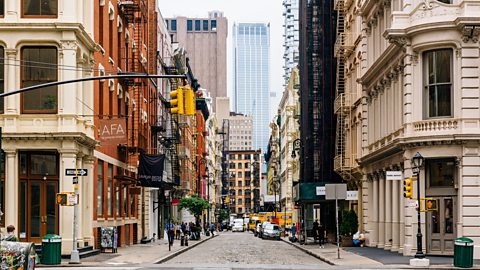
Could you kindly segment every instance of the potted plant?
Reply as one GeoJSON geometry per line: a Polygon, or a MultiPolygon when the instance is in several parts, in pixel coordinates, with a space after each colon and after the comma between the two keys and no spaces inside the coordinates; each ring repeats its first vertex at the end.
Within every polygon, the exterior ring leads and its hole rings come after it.
{"type": "Polygon", "coordinates": [[[340,230],[341,244],[343,246],[353,246],[353,234],[357,233],[358,227],[358,217],[355,211],[351,210],[343,210],[341,214],[341,222],[339,230],[340,230]]]}

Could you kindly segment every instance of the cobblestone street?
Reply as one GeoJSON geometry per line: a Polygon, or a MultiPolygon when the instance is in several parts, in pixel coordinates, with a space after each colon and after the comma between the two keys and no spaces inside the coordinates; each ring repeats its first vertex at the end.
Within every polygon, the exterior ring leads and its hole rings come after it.
{"type": "Polygon", "coordinates": [[[241,233],[225,232],[219,237],[210,240],[168,261],[161,265],[167,268],[181,266],[185,267],[192,266],[199,267],[203,266],[234,267],[244,266],[248,268],[252,267],[256,269],[260,268],[271,269],[317,269],[330,268],[331,266],[281,241],[269,240],[263,240],[254,236],[250,233],[245,232],[241,233]]]}

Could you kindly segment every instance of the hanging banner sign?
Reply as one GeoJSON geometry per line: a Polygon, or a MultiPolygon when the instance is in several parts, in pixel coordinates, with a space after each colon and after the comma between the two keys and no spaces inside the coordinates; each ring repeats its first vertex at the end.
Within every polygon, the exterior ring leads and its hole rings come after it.
{"type": "Polygon", "coordinates": [[[127,135],[126,118],[117,118],[115,119],[99,119],[98,137],[101,143],[104,144],[114,145],[121,144],[126,144],[127,140],[127,135]]]}
{"type": "Polygon", "coordinates": [[[151,155],[141,154],[139,163],[138,172],[138,176],[140,181],[140,185],[146,187],[161,187],[165,184],[163,181],[163,176],[165,155],[151,155]]]}

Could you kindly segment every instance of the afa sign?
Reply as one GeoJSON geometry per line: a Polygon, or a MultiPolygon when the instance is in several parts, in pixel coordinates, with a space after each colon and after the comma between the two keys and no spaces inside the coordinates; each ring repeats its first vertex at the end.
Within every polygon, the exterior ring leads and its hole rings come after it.
{"type": "Polygon", "coordinates": [[[113,145],[119,144],[126,143],[127,139],[127,135],[126,118],[118,118],[116,119],[100,119],[99,122],[98,134],[100,142],[103,144],[115,144],[113,145]]]}

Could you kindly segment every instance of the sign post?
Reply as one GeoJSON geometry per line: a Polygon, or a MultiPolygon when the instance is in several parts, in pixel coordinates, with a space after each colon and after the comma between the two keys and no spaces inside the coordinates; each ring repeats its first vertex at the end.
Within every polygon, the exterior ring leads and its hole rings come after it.
{"type": "MultiPolygon", "coordinates": [[[[77,239],[78,219],[78,201],[74,206],[74,213],[73,242],[73,248],[71,253],[70,264],[80,264],[80,260],[79,253],[77,249],[77,239]]],[[[78,198],[78,171],[76,168],[75,172],[75,176],[73,178],[74,192],[74,196],[78,198]]],[[[85,176],[86,174],[86,169],[85,171],[85,176]]]]}
{"type": "Polygon", "coordinates": [[[347,199],[347,185],[345,184],[326,184],[325,187],[325,194],[326,200],[335,200],[336,225],[337,237],[337,256],[339,260],[340,258],[340,247],[339,240],[340,242],[339,231],[338,210],[338,199],[343,200],[347,199]]]}

